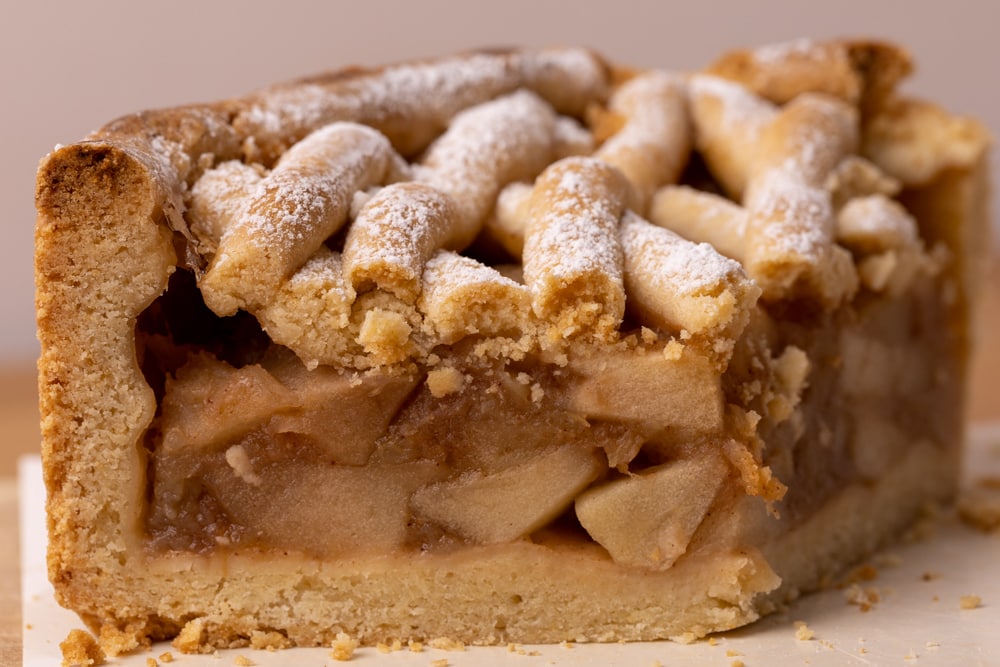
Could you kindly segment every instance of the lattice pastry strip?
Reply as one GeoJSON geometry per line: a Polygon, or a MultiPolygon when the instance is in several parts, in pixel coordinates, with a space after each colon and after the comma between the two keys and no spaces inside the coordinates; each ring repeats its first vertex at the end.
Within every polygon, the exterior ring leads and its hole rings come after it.
{"type": "Polygon", "coordinates": [[[441,342],[449,344],[469,335],[497,336],[506,334],[516,338],[531,329],[531,295],[527,287],[504,276],[495,269],[470,258],[442,249],[427,264],[423,273],[423,286],[418,305],[427,322],[432,326],[441,342]]]}
{"type": "Polygon", "coordinates": [[[764,129],[778,116],[779,108],[754,94],[741,85],[716,77],[696,74],[689,79],[690,112],[694,131],[695,146],[718,181],[729,196],[738,201],[742,199],[754,160],[758,139],[764,129]]]}
{"type": "Polygon", "coordinates": [[[632,185],[628,207],[644,216],[649,201],[657,188],[663,184],[676,182],[688,158],[691,147],[691,134],[684,81],[679,77],[654,70],[633,78],[616,90],[609,100],[608,110],[624,119],[624,125],[601,145],[594,156],[618,168],[632,185]]]}
{"type": "Polygon", "coordinates": [[[502,186],[512,181],[530,180],[552,161],[556,130],[556,115],[552,108],[534,93],[519,91],[508,96],[466,110],[456,116],[446,132],[431,145],[415,172],[415,179],[434,187],[452,198],[457,213],[443,243],[446,248],[463,249],[476,237],[502,186]]]}
{"type": "Polygon", "coordinates": [[[746,275],[739,263],[723,256],[714,248],[706,243],[693,243],[667,229],[651,224],[631,211],[626,211],[621,222],[620,236],[624,254],[624,277],[630,308],[639,316],[639,320],[666,331],[678,332],[721,343],[720,349],[709,350],[710,354],[728,358],[732,342],[743,331],[749,320],[750,313],[761,291],[746,275]]]}
{"type": "Polygon", "coordinates": [[[852,294],[858,285],[849,253],[834,245],[834,221],[831,197],[825,186],[828,176],[844,158],[855,151],[858,143],[857,113],[854,108],[832,97],[808,94],[798,97],[784,106],[778,116],[762,132],[744,200],[749,214],[746,241],[747,245],[745,263],[748,272],[761,286],[765,298],[773,300],[789,297],[805,288],[829,305],[837,304],[852,294]]]}
{"type": "MultiPolygon", "coordinates": [[[[240,308],[253,310],[270,302],[278,289],[322,244],[346,222],[354,192],[404,176],[408,169],[383,135],[367,126],[350,123],[334,123],[313,133],[287,151],[269,174],[251,187],[242,206],[223,208],[214,229],[222,229],[217,251],[199,284],[207,305],[220,315],[230,315],[240,308]]],[[[242,175],[232,184],[234,190],[243,184],[242,175]]]]}
{"type": "Polygon", "coordinates": [[[322,76],[267,90],[247,109],[238,113],[232,124],[241,135],[253,138],[244,148],[247,160],[269,164],[290,147],[316,129],[336,121],[350,121],[369,125],[385,135],[402,155],[411,157],[421,152],[460,111],[511,92],[523,85],[545,98],[561,113],[581,116],[589,105],[605,96],[607,81],[606,66],[596,54],[580,49],[548,49],[535,52],[487,53],[473,54],[426,63],[404,64],[388,67],[372,76],[322,76]]]}
{"type": "Polygon", "coordinates": [[[557,339],[591,331],[600,337],[613,337],[624,315],[625,296],[622,272],[623,260],[617,227],[628,197],[628,183],[617,169],[596,158],[574,157],[564,159],[548,167],[538,178],[532,191],[523,252],[524,279],[531,291],[533,312],[540,318],[553,323],[549,334],[557,339]]]}

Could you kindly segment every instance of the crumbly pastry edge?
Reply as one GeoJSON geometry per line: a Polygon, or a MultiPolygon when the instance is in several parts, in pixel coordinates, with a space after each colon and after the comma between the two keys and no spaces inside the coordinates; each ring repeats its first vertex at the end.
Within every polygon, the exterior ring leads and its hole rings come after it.
{"type": "MultiPolygon", "coordinates": [[[[235,586],[228,597],[254,608],[269,608],[308,581],[326,586],[346,585],[359,572],[328,567],[276,575],[268,595],[260,596],[265,581],[257,576],[224,584],[220,572],[196,558],[170,571],[151,570],[148,577],[135,578],[135,564],[142,558],[140,502],[145,487],[140,440],[155,411],[154,399],[135,358],[135,319],[164,289],[174,267],[197,260],[185,256],[176,236],[189,236],[181,214],[183,189],[198,170],[199,155],[239,156],[241,142],[227,122],[247,100],[137,115],[112,123],[89,140],[56,150],[40,166],[37,191],[36,268],[38,329],[43,351],[38,364],[45,481],[48,492],[49,572],[61,602],[76,610],[95,631],[110,622],[153,637],[176,632],[179,624],[136,600],[153,600],[186,621],[200,620],[205,644],[221,645],[255,629],[246,615],[238,624],[223,620],[220,609],[185,609],[185,588],[235,586]]],[[[786,583],[769,597],[755,595],[778,587],[774,571],[758,553],[716,565],[731,585],[681,611],[683,597],[669,603],[671,587],[701,581],[697,572],[684,579],[680,568],[660,574],[641,573],[639,588],[664,592],[659,605],[629,606],[614,602],[616,585],[588,592],[603,618],[629,611],[612,629],[595,630],[591,627],[518,628],[516,621],[503,630],[503,640],[534,641],[683,638],[682,627],[700,634],[745,624],[780,600],[814,584],[813,572],[869,551],[883,535],[899,529],[920,509],[911,498],[945,499],[953,492],[953,479],[957,453],[916,446],[886,477],[868,488],[849,488],[798,532],[788,536],[789,544],[822,544],[810,561],[777,563],[786,583]],[[832,536],[851,527],[839,525],[861,507],[873,510],[870,531],[859,531],[847,545],[832,536]]],[[[974,257],[987,212],[975,209],[986,186],[984,156],[972,163],[953,166],[946,177],[965,207],[954,213],[970,223],[954,231],[968,236],[948,240],[974,257]]],[[[327,643],[341,630],[376,641],[384,638],[343,621],[320,627],[311,621],[287,632],[298,643],[327,643]]],[[[511,566],[478,578],[479,585],[502,591],[520,562],[512,553],[528,546],[512,546],[511,566]]],[[[558,585],[558,572],[566,572],[559,555],[530,554],[556,577],[532,582],[539,587],[558,585]]],[[[435,618],[455,621],[480,636],[483,630],[463,610],[446,607],[435,618]]],[[[439,592],[442,607],[448,602],[431,569],[414,574],[416,587],[439,592]]],[[[571,616],[563,605],[546,606],[540,597],[541,615],[571,616]]],[[[319,615],[343,619],[343,609],[320,603],[319,615]]],[[[397,595],[394,577],[383,569],[385,595],[397,595]]],[[[965,267],[969,275],[963,295],[973,291],[974,260],[965,267]]],[[[705,579],[702,591],[714,588],[705,579]]]]}

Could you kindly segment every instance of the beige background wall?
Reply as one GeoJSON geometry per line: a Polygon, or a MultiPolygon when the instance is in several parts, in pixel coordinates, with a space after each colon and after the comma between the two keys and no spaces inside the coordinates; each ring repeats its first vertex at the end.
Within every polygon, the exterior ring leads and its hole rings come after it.
{"type": "Polygon", "coordinates": [[[516,0],[477,2],[395,2],[360,0],[351,3],[280,0],[274,2],[189,0],[40,3],[4,0],[0,31],[0,201],[3,207],[3,239],[0,243],[0,364],[30,364],[35,355],[31,270],[34,172],[38,159],[57,143],[70,143],[115,117],[137,109],[208,100],[242,93],[273,81],[352,64],[374,64],[488,45],[581,44],[597,48],[616,60],[646,66],[697,68],[727,48],[803,36],[824,37],[851,35],[880,36],[903,42],[916,54],[920,70],[907,87],[924,96],[945,101],[951,109],[980,116],[993,128],[1000,128],[1000,88],[998,84],[1000,3],[993,0],[902,1],[846,0],[824,2],[757,0],[654,2],[611,0],[572,3],[516,0]]]}

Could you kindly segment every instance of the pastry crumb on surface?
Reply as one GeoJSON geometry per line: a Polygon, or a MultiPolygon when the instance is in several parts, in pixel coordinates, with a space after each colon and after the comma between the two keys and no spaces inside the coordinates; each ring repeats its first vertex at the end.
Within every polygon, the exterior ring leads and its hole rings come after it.
{"type": "Polygon", "coordinates": [[[156,659],[151,657],[147,657],[146,659],[146,663],[147,667],[158,667],[159,664],[156,659]]]}
{"type": "Polygon", "coordinates": [[[237,667],[252,667],[256,664],[250,659],[245,656],[241,655],[236,655],[233,660],[233,664],[237,667]]]}
{"type": "Polygon", "coordinates": [[[98,641],[102,649],[108,657],[113,657],[128,653],[140,647],[149,645],[149,640],[143,636],[142,632],[127,628],[123,630],[111,625],[103,625],[100,630],[98,641]]]}
{"type": "Polygon", "coordinates": [[[335,660],[342,661],[346,661],[351,660],[360,642],[346,633],[340,632],[331,645],[332,650],[331,655],[335,660]]]}
{"type": "Polygon", "coordinates": [[[466,650],[465,644],[461,641],[446,637],[439,637],[431,640],[429,644],[432,648],[447,651],[458,652],[462,652],[466,650]]]}
{"type": "Polygon", "coordinates": [[[741,659],[737,658],[733,660],[732,660],[730,664],[730,667],[745,667],[745,662],[741,659]]]}
{"type": "Polygon", "coordinates": [[[798,641],[808,641],[814,639],[816,635],[814,631],[808,627],[804,621],[797,621],[793,624],[796,629],[795,637],[798,641]]]}
{"type": "Polygon", "coordinates": [[[64,641],[59,644],[63,656],[62,667],[88,667],[106,664],[106,656],[95,638],[89,632],[78,629],[72,629],[64,641]]]}
{"type": "Polygon", "coordinates": [[[273,651],[290,647],[291,643],[287,637],[282,633],[275,631],[266,631],[254,630],[250,636],[250,647],[256,650],[264,650],[273,651]]]}
{"type": "Polygon", "coordinates": [[[874,608],[877,603],[881,601],[881,595],[877,589],[870,587],[861,587],[856,584],[852,584],[845,592],[845,596],[848,604],[857,606],[861,612],[867,612],[874,608]]]}
{"type": "Polygon", "coordinates": [[[430,662],[431,667],[446,667],[450,664],[448,660],[444,658],[440,659],[435,659],[430,662]]]}
{"type": "Polygon", "coordinates": [[[159,656],[158,660],[163,663],[170,663],[174,661],[173,654],[169,652],[165,652],[159,656]]]}
{"type": "Polygon", "coordinates": [[[409,640],[408,644],[408,648],[410,652],[418,653],[423,652],[424,646],[422,642],[411,640],[409,640]]]}
{"type": "Polygon", "coordinates": [[[961,609],[966,610],[971,610],[982,606],[982,598],[978,595],[973,594],[971,595],[964,595],[960,597],[959,602],[961,609]]]}

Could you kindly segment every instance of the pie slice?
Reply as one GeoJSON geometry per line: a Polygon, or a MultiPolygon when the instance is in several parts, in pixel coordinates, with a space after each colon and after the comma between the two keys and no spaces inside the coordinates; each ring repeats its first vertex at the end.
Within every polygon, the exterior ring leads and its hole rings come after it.
{"type": "Polygon", "coordinates": [[[882,43],[803,41],[728,54],[701,73],[619,68],[587,50],[493,51],[370,70],[353,69],[276,86],[241,99],[131,115],[45,157],[38,174],[36,256],[43,453],[50,533],[49,572],[59,600],[117,649],[173,636],[184,651],[244,645],[328,645],[344,632],[364,644],[446,637],[469,643],[691,639],[748,623],[856,562],[909,523],[926,503],[950,499],[958,467],[969,328],[986,227],[987,135],[980,125],[894,91],[911,64],[903,50],[882,43]]]}

